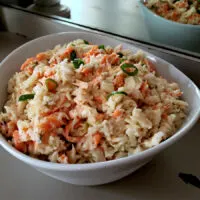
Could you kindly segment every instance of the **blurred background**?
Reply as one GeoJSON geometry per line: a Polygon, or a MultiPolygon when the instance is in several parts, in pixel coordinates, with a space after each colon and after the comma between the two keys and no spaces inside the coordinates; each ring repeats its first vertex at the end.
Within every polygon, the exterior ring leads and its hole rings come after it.
{"type": "Polygon", "coordinates": [[[0,0],[0,4],[36,14],[41,15],[64,22],[67,22],[90,28],[123,37],[132,39],[136,41],[158,46],[162,48],[166,48],[174,51],[178,51],[197,56],[200,56],[200,45],[196,45],[200,42],[200,25],[191,27],[176,23],[169,23],[161,20],[160,17],[156,16],[152,13],[148,12],[142,5],[139,0],[73,0],[0,0]]]}

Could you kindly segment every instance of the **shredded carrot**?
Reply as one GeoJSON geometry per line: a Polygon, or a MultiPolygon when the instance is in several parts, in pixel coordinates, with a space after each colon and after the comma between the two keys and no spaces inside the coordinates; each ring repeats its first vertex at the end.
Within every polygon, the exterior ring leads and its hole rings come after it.
{"type": "Polygon", "coordinates": [[[62,122],[58,120],[55,116],[51,115],[47,117],[46,116],[46,121],[44,123],[40,124],[40,128],[44,131],[47,132],[45,131],[49,131],[55,128],[57,128],[61,126],[62,124],[62,122]]]}
{"type": "Polygon", "coordinates": [[[50,116],[48,118],[48,122],[52,123],[53,124],[57,127],[58,127],[62,124],[61,123],[56,117],[50,116]]]}
{"type": "Polygon", "coordinates": [[[70,54],[74,49],[70,46],[67,48],[66,48],[65,52],[61,55],[60,56],[61,60],[66,59],[64,58],[69,58],[70,54]]]}
{"type": "Polygon", "coordinates": [[[168,105],[164,105],[163,108],[165,111],[169,109],[169,105],[167,104],[168,105]]]}
{"type": "MultiPolygon", "coordinates": [[[[171,16],[171,20],[176,21],[178,20],[179,14],[178,15],[177,11],[173,11],[171,16]]],[[[169,19],[170,19],[170,18],[169,17],[169,19]]]]}
{"type": "Polygon", "coordinates": [[[52,109],[54,110],[50,110],[46,112],[41,112],[41,116],[44,117],[48,116],[55,113],[56,112],[58,112],[60,108],[56,108],[58,107],[54,108],[52,109]]]}
{"type": "Polygon", "coordinates": [[[148,92],[149,92],[149,88],[147,80],[145,81],[143,81],[140,88],[141,93],[145,96],[147,96],[148,92]]]}
{"type": "Polygon", "coordinates": [[[101,75],[101,74],[103,71],[103,67],[101,67],[99,66],[96,70],[96,74],[97,76],[101,75]]]}
{"type": "Polygon", "coordinates": [[[45,132],[42,137],[42,143],[44,144],[48,144],[49,138],[50,136],[49,132],[45,132]]]}
{"type": "Polygon", "coordinates": [[[94,96],[94,100],[99,104],[102,104],[103,102],[102,98],[99,96],[94,96]]]}
{"type": "Polygon", "coordinates": [[[93,85],[97,85],[101,82],[100,81],[99,77],[95,77],[93,80],[92,79],[90,83],[93,85]]]}
{"type": "Polygon", "coordinates": [[[45,132],[42,136],[42,143],[47,144],[49,143],[49,137],[51,136],[55,137],[56,135],[56,133],[45,132]]]}
{"type": "Polygon", "coordinates": [[[57,112],[63,108],[61,107],[62,108],[57,107],[53,107],[52,109],[46,112],[41,112],[41,116],[44,117],[51,115],[57,112]]]}
{"type": "Polygon", "coordinates": [[[41,61],[47,59],[47,54],[46,54],[42,52],[42,53],[37,54],[36,57],[37,61],[41,61]]]}
{"type": "Polygon", "coordinates": [[[183,93],[181,92],[175,93],[171,92],[170,95],[174,97],[178,97],[182,96],[183,93]]]}
{"type": "Polygon", "coordinates": [[[123,113],[121,113],[123,112],[117,109],[113,112],[112,116],[113,118],[117,118],[121,116],[122,116],[123,113]]]}
{"type": "Polygon", "coordinates": [[[117,64],[118,63],[120,59],[118,55],[115,53],[113,53],[108,56],[108,60],[111,65],[117,64]]]}
{"type": "Polygon", "coordinates": [[[84,76],[89,76],[92,72],[93,71],[92,68],[85,68],[80,72],[83,73],[84,76]]]}
{"type": "Polygon", "coordinates": [[[52,128],[52,124],[45,122],[47,123],[44,123],[40,125],[41,129],[42,129],[46,131],[53,129],[52,128]]]}
{"type": "Polygon", "coordinates": [[[23,143],[17,143],[15,144],[15,148],[20,151],[25,153],[27,151],[27,147],[25,142],[21,142],[23,143]]]}
{"type": "Polygon", "coordinates": [[[69,117],[69,118],[73,119],[74,117],[71,113],[70,111],[73,110],[76,105],[77,104],[73,103],[68,107],[64,107],[63,106],[62,111],[68,115],[69,117]]]}
{"type": "Polygon", "coordinates": [[[15,130],[17,130],[17,125],[15,121],[10,121],[7,123],[8,135],[11,136],[15,130]]]}
{"type": "Polygon", "coordinates": [[[15,142],[15,143],[19,143],[20,141],[19,131],[17,130],[16,129],[13,133],[13,138],[15,142]]]}
{"type": "Polygon", "coordinates": [[[27,147],[25,142],[21,142],[20,139],[19,133],[18,130],[15,130],[13,133],[14,145],[16,149],[20,151],[25,153],[27,151],[27,147]]]}
{"type": "Polygon", "coordinates": [[[83,121],[81,118],[77,117],[77,121],[73,128],[76,129],[80,127],[83,121]]]}
{"type": "Polygon", "coordinates": [[[106,53],[108,54],[112,54],[113,53],[113,49],[106,49],[106,53]]]}
{"type": "Polygon", "coordinates": [[[104,118],[105,117],[103,113],[98,113],[96,116],[96,120],[98,121],[102,121],[104,118]]]}
{"type": "Polygon", "coordinates": [[[106,64],[107,63],[108,55],[104,55],[104,56],[101,61],[101,64],[106,64]]]}
{"type": "Polygon", "coordinates": [[[72,105],[66,108],[64,108],[64,104],[68,101],[68,98],[65,96],[61,96],[56,102],[56,107],[55,105],[51,106],[49,106],[49,109],[51,109],[45,112],[42,111],[40,114],[42,115],[40,116],[44,116],[42,117],[54,114],[59,111],[62,110],[62,111],[67,113],[68,114],[69,110],[73,108],[72,105]],[[68,112],[66,112],[67,110],[68,112]]]}
{"type": "Polygon", "coordinates": [[[37,75],[38,79],[42,78],[43,76],[44,75],[40,72],[37,72],[37,75]]]}
{"type": "Polygon", "coordinates": [[[101,64],[108,64],[106,63],[113,65],[118,63],[120,59],[118,55],[115,53],[113,53],[109,55],[104,55],[104,56],[101,61],[101,64]]]}
{"type": "Polygon", "coordinates": [[[117,75],[113,81],[113,82],[115,89],[119,89],[118,88],[123,86],[125,82],[124,79],[125,78],[124,74],[121,74],[117,75]]]}
{"type": "Polygon", "coordinates": [[[30,141],[26,142],[26,143],[28,151],[29,152],[33,152],[34,151],[34,147],[35,143],[34,141],[30,141]]]}
{"type": "Polygon", "coordinates": [[[169,116],[165,113],[164,113],[160,116],[164,119],[167,119],[168,117],[169,116]]]}
{"type": "Polygon", "coordinates": [[[69,160],[68,159],[68,156],[64,154],[63,153],[60,157],[61,161],[64,162],[65,162],[66,159],[68,163],[69,160]]]}
{"type": "Polygon", "coordinates": [[[157,12],[159,14],[167,14],[167,13],[169,9],[169,7],[168,3],[164,3],[162,4],[158,7],[157,12]]]}
{"type": "Polygon", "coordinates": [[[57,64],[57,60],[55,60],[51,62],[50,65],[51,68],[55,66],[57,64]]]}
{"type": "Polygon", "coordinates": [[[29,58],[22,64],[20,69],[23,70],[32,62],[36,60],[34,59],[36,58],[32,57],[30,58],[29,58]]]}
{"type": "Polygon", "coordinates": [[[176,93],[171,91],[167,89],[166,89],[163,91],[167,94],[172,96],[173,97],[180,97],[183,93],[181,91],[177,92],[176,93]]]}
{"type": "Polygon", "coordinates": [[[65,127],[65,130],[63,134],[63,135],[66,139],[67,140],[70,142],[75,143],[79,142],[82,138],[81,136],[75,137],[73,137],[69,135],[72,128],[72,120],[70,121],[69,122],[65,127]]]}
{"type": "Polygon", "coordinates": [[[34,73],[33,72],[33,68],[31,67],[27,67],[25,70],[30,74],[34,73]]]}
{"type": "Polygon", "coordinates": [[[83,55],[85,57],[89,56],[89,57],[93,55],[95,55],[95,56],[99,54],[100,53],[98,49],[98,46],[96,45],[94,45],[88,52],[83,55]]]}
{"type": "Polygon", "coordinates": [[[83,59],[84,63],[87,63],[85,64],[90,63],[90,56],[85,56],[83,59]]]}
{"type": "Polygon", "coordinates": [[[64,136],[67,138],[69,135],[69,133],[72,127],[72,120],[70,121],[69,122],[65,127],[65,129],[64,136]]]}
{"type": "Polygon", "coordinates": [[[103,139],[103,134],[97,131],[94,135],[93,133],[93,140],[95,145],[98,146],[100,144],[102,137],[103,139]]]}
{"type": "Polygon", "coordinates": [[[176,6],[179,8],[187,8],[188,7],[188,3],[185,1],[181,2],[176,2],[176,6]]]}

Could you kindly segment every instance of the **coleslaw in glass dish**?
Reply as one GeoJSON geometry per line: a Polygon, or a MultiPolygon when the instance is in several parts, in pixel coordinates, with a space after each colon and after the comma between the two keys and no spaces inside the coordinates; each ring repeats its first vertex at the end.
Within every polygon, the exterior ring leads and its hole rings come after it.
{"type": "Polygon", "coordinates": [[[152,11],[158,15],[167,19],[170,20],[181,23],[185,24],[200,25],[200,1],[198,0],[149,0],[144,3],[151,11],[152,11]]]}

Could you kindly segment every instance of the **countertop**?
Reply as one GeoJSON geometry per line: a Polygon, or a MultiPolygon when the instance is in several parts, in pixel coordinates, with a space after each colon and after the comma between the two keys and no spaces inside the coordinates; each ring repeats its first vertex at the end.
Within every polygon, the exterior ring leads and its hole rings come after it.
{"type": "MultiPolygon", "coordinates": [[[[199,157],[200,147],[199,143],[200,139],[200,123],[198,122],[192,130],[181,140],[158,155],[149,163],[134,173],[123,179],[106,185],[89,187],[77,186],[61,182],[42,174],[34,169],[11,156],[0,147],[0,200],[7,200],[15,199],[26,200],[34,200],[38,199],[43,200],[62,200],[66,199],[73,200],[100,200],[104,199],[127,200],[185,200],[200,200],[200,189],[196,188],[193,186],[185,184],[178,176],[178,172],[190,173],[200,177],[200,161],[199,157]]],[[[1,48],[0,55],[0,60],[12,50],[21,44],[27,41],[28,39],[13,33],[0,33],[0,44],[1,48]]]]}

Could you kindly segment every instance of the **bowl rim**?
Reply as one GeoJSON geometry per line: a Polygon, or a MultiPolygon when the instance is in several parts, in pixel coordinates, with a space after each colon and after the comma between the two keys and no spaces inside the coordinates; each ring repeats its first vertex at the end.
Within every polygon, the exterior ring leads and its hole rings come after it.
{"type": "Polygon", "coordinates": [[[195,29],[200,29],[200,23],[199,25],[185,24],[178,22],[167,19],[163,17],[160,17],[162,16],[156,14],[145,6],[143,2],[145,0],[137,0],[141,7],[150,14],[154,16],[156,18],[162,20],[162,21],[167,23],[173,25],[179,26],[184,28],[184,27],[195,29]]]}
{"type": "MultiPolygon", "coordinates": [[[[138,162],[141,160],[152,157],[159,152],[177,141],[191,129],[198,119],[200,115],[200,105],[194,116],[188,121],[186,125],[184,125],[169,138],[158,145],[148,149],[142,152],[126,157],[108,161],[94,163],[74,164],[65,164],[49,162],[37,159],[24,154],[17,150],[5,139],[0,132],[0,145],[8,152],[15,157],[24,162],[35,167],[52,170],[65,171],[76,171],[80,170],[81,171],[96,170],[102,168],[107,168],[127,164],[129,164],[134,161],[138,162]]],[[[84,32],[64,32],[60,33],[56,33],[40,37],[30,41],[17,48],[8,55],[0,64],[0,69],[10,58],[14,54],[24,48],[28,47],[38,41],[50,39],[53,37],[57,37],[61,35],[74,35],[79,34],[86,35],[90,34],[94,37],[98,37],[112,41],[118,41],[120,44],[120,40],[111,38],[111,37],[99,35],[94,33],[84,32]]],[[[195,89],[197,97],[198,97],[200,101],[200,91],[197,86],[193,82],[193,81],[182,72],[173,65],[166,61],[145,51],[143,52],[149,56],[150,54],[154,58],[168,64],[169,65],[180,73],[184,77],[190,81],[191,86],[195,89]]],[[[140,49],[131,44],[121,41],[122,43],[132,47],[138,50],[140,49]]]]}

